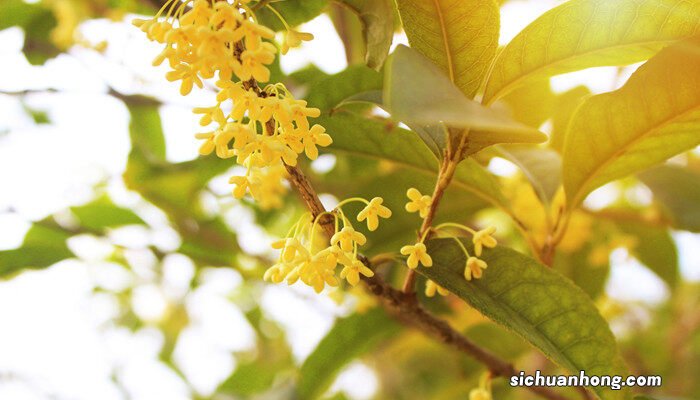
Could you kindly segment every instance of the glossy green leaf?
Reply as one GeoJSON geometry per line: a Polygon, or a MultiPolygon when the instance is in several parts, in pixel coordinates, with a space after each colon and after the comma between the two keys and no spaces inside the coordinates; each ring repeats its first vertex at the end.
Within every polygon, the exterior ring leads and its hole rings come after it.
{"type": "Polygon", "coordinates": [[[645,265],[672,288],[675,288],[680,278],[679,273],[679,268],[678,253],[674,242],[669,232],[666,228],[660,228],[643,224],[630,222],[625,222],[617,224],[623,232],[635,238],[635,245],[631,250],[632,255],[645,265]]]}
{"type": "Polygon", "coordinates": [[[64,231],[50,219],[46,219],[33,225],[26,234],[23,243],[19,248],[0,251],[0,277],[6,277],[25,269],[43,269],[65,259],[73,257],[73,253],[69,249],[65,241],[71,236],[64,231]]]}
{"type": "Polygon", "coordinates": [[[340,3],[346,6],[358,15],[363,27],[363,35],[366,46],[366,54],[365,61],[370,68],[379,69],[383,64],[388,54],[393,39],[394,29],[394,4],[393,0],[340,0],[340,3]]]}
{"type": "Polygon", "coordinates": [[[616,91],[591,97],[581,105],[571,121],[565,142],[563,157],[563,178],[569,206],[574,207],[581,203],[588,193],[606,183],[644,169],[700,144],[700,37],[666,48],[637,70],[623,87],[616,91]]]}
{"type": "Polygon", "coordinates": [[[676,166],[664,165],[639,173],[639,179],[652,190],[655,200],[661,204],[671,220],[674,228],[695,232],[700,232],[700,197],[700,173],[676,166]]]}
{"type": "Polygon", "coordinates": [[[347,68],[341,72],[318,80],[312,83],[309,87],[306,99],[310,106],[321,109],[325,113],[329,112],[338,107],[343,105],[342,103],[350,98],[357,97],[357,101],[370,102],[376,99],[362,98],[356,96],[372,91],[378,91],[374,93],[380,93],[383,83],[383,75],[363,65],[355,65],[347,68]]]}
{"type": "Polygon", "coordinates": [[[598,66],[625,65],[645,60],[668,44],[700,31],[700,2],[683,0],[621,0],[617,1],[603,0],[571,0],[545,13],[516,36],[498,56],[488,80],[484,100],[489,104],[527,81],[598,66]]]}
{"type": "Polygon", "coordinates": [[[339,372],[350,362],[371,351],[383,341],[395,335],[399,330],[399,325],[387,316],[383,309],[377,308],[362,314],[355,314],[337,321],[332,329],[321,341],[317,347],[307,358],[301,367],[297,389],[298,398],[311,400],[319,397],[328,389],[339,372]]]}
{"type": "MultiPolygon", "coordinates": [[[[615,339],[607,325],[588,296],[570,281],[551,269],[516,251],[500,246],[485,251],[481,258],[489,264],[481,279],[466,281],[463,276],[466,260],[460,247],[451,239],[434,239],[427,244],[434,263],[431,268],[419,267],[418,272],[433,280],[467,302],[481,313],[518,334],[556,363],[570,372],[586,371],[588,375],[625,375],[625,370],[618,352],[615,339]]],[[[602,388],[593,388],[603,400],[629,398],[625,390],[618,391],[602,388]]]]}
{"type": "Polygon", "coordinates": [[[467,98],[436,65],[416,51],[404,46],[398,46],[386,66],[383,99],[384,104],[394,118],[403,122],[423,126],[433,125],[443,121],[448,127],[475,129],[470,134],[470,141],[474,143],[538,143],[546,140],[546,136],[535,129],[514,121],[504,113],[484,107],[478,103],[467,98]]]}
{"type": "Polygon", "coordinates": [[[102,196],[89,203],[83,205],[69,208],[75,216],[82,227],[92,230],[99,231],[108,228],[113,228],[121,226],[137,224],[145,225],[145,222],[137,215],[132,210],[115,205],[108,196],[102,196]]]}
{"type": "MultiPolygon", "coordinates": [[[[438,162],[436,158],[417,136],[406,130],[391,126],[347,112],[337,112],[333,116],[317,118],[316,122],[322,124],[332,136],[334,141],[332,145],[327,148],[329,152],[352,155],[377,160],[383,160],[399,167],[408,168],[420,173],[436,177],[438,169],[438,162]]],[[[498,181],[487,171],[473,160],[467,159],[459,164],[452,185],[456,188],[472,193],[482,199],[504,210],[508,210],[508,202],[502,192],[498,181]]]]}
{"type": "Polygon", "coordinates": [[[528,179],[543,204],[549,204],[554,197],[561,184],[561,159],[558,153],[553,150],[545,148],[530,146],[499,146],[499,150],[504,157],[517,165],[528,179]]]}
{"type": "Polygon", "coordinates": [[[405,32],[412,47],[440,67],[449,78],[467,97],[473,97],[482,84],[483,77],[496,51],[498,44],[500,17],[499,8],[494,0],[396,0],[405,32]]]}

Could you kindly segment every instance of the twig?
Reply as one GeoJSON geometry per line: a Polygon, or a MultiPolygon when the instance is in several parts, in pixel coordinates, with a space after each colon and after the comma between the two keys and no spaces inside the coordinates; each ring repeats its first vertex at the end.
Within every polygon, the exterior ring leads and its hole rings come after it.
{"type": "MultiPolygon", "coordinates": [[[[434,316],[424,309],[417,301],[415,296],[398,290],[390,286],[379,275],[369,278],[363,276],[363,280],[371,292],[380,299],[383,306],[392,316],[404,324],[419,329],[427,335],[471,356],[486,366],[494,377],[508,377],[518,374],[511,363],[482,348],[462,335],[451,327],[447,322],[434,316]]],[[[315,218],[325,211],[315,191],[302,171],[296,166],[287,166],[286,167],[290,175],[289,180],[296,189],[306,206],[315,218]]],[[[528,387],[527,389],[545,398],[553,400],[568,400],[568,398],[545,387],[528,387]]],[[[333,228],[331,224],[324,224],[324,231],[329,235],[333,235],[333,228]]],[[[372,267],[366,257],[360,256],[361,261],[370,268],[372,267]]]]}

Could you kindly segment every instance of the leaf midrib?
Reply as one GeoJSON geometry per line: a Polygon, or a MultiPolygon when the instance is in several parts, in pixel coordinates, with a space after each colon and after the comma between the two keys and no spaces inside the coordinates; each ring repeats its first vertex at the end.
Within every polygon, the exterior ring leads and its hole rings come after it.
{"type": "Polygon", "coordinates": [[[436,10],[436,14],[438,19],[439,24],[445,49],[446,60],[450,81],[454,83],[455,79],[454,66],[453,66],[451,49],[448,40],[448,36],[447,29],[441,7],[440,6],[440,0],[433,0],[433,4],[436,10]]]}
{"type": "Polygon", "coordinates": [[[582,199],[582,194],[587,185],[597,176],[599,172],[621,157],[629,149],[644,139],[687,115],[699,110],[700,110],[700,102],[686,110],[669,118],[663,120],[625,143],[621,146],[605,160],[597,165],[586,177],[578,189],[572,205],[577,205],[582,199]]]}

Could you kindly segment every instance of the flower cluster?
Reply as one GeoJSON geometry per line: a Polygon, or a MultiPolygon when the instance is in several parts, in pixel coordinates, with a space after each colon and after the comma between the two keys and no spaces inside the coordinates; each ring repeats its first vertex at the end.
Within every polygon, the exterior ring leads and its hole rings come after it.
{"type": "Polygon", "coordinates": [[[353,286],[358,284],[361,276],[372,277],[375,273],[365,265],[358,255],[358,248],[366,243],[366,237],[354,228],[341,207],[345,204],[354,201],[364,202],[365,206],[357,215],[357,221],[367,220],[368,230],[375,230],[378,225],[378,217],[387,218],[391,217],[391,211],[382,205],[383,199],[376,197],[369,201],[358,198],[349,199],[340,203],[333,212],[322,213],[315,218],[305,215],[292,228],[285,239],[273,243],[273,248],[281,251],[278,262],[265,272],[264,279],[276,283],[286,282],[291,285],[300,280],[307,285],[313,287],[316,292],[321,292],[327,285],[333,287],[339,286],[340,282],[336,274],[336,266],[342,266],[339,276],[353,286]],[[333,218],[335,225],[334,235],[329,240],[319,228],[323,218],[333,218]]]}
{"type": "MultiPolygon", "coordinates": [[[[403,246],[399,252],[407,257],[406,264],[411,269],[415,269],[420,264],[426,267],[432,267],[433,261],[424,242],[430,232],[441,233],[448,228],[454,228],[471,234],[475,256],[471,255],[462,242],[455,236],[447,236],[454,239],[462,250],[466,258],[463,277],[468,281],[481,278],[488,265],[485,261],[479,258],[482,254],[484,248],[494,248],[498,243],[492,235],[496,232],[496,227],[490,227],[477,231],[463,225],[455,223],[443,223],[425,232],[418,242],[414,244],[403,246]]],[[[409,188],[406,194],[410,201],[404,206],[408,212],[418,212],[421,217],[426,218],[432,202],[431,196],[423,195],[416,188],[409,188]]],[[[448,291],[429,279],[425,289],[426,296],[432,297],[437,293],[441,295],[446,295],[448,291]]]]}
{"type": "MultiPolygon", "coordinates": [[[[333,141],[321,125],[310,125],[308,118],[319,117],[320,109],[309,107],[305,101],[295,99],[282,83],[270,84],[262,88],[257,84],[270,81],[269,66],[274,60],[277,49],[270,41],[275,37],[272,30],[258,23],[248,0],[222,1],[196,0],[190,5],[191,1],[169,0],[153,19],[133,21],[151,39],[166,46],[153,62],[155,66],[167,61],[171,70],[165,77],[171,81],[180,81],[181,95],[188,95],[194,86],[203,87],[203,80],[213,78],[218,74],[216,104],[210,107],[195,108],[194,113],[201,115],[200,124],[211,129],[195,136],[201,140],[200,155],[215,153],[218,157],[226,159],[235,157],[236,163],[246,168],[245,176],[233,176],[229,182],[235,186],[232,194],[237,198],[243,198],[248,192],[263,209],[278,207],[286,190],[282,183],[286,173],[285,165],[296,166],[298,155],[304,153],[311,160],[318,158],[318,148],[330,145],[333,141]],[[167,9],[166,18],[158,19],[167,9]]],[[[310,40],[312,35],[288,29],[284,50],[300,44],[301,40],[310,40]]]]}

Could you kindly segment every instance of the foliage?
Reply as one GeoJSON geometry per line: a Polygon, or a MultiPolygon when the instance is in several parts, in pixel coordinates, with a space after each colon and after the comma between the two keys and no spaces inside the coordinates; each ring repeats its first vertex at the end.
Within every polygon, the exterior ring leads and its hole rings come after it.
{"type": "MultiPolygon", "coordinates": [[[[207,126],[213,119],[220,127],[197,136],[205,140],[199,159],[170,162],[160,109],[171,101],[110,91],[128,110],[131,149],[121,179],[129,191],[139,194],[138,207],[119,203],[104,186],[95,187],[93,199],[32,222],[18,248],[0,251],[0,278],[9,280],[29,269],[44,269],[78,255],[69,243],[77,236],[97,237],[113,246],[107,260],[132,269],[124,247],[111,234],[126,227],[154,228],[142,208],[159,209],[179,241],[173,248],[146,246],[160,263],[172,256],[187,256],[197,267],[190,289],[195,292],[207,267],[230,268],[245,279],[231,301],[243,311],[256,336],[255,351],[236,353],[237,367],[218,387],[212,398],[344,398],[345,394],[328,392],[341,371],[359,359],[372,368],[379,379],[377,398],[466,398],[477,385],[499,399],[527,398],[526,389],[507,387],[498,364],[454,351],[455,335],[471,340],[517,370],[604,375],[660,374],[671,383],[660,388],[587,388],[603,400],[642,398],[695,398],[700,388],[692,372],[700,360],[698,301],[700,289],[682,278],[673,231],[700,232],[700,2],[696,0],[569,0],[545,12],[498,51],[501,0],[244,1],[234,7],[253,28],[238,39],[214,34],[226,24],[196,32],[209,35],[195,51],[177,53],[173,35],[159,34],[160,25],[146,19],[137,23],[150,37],[165,44],[172,69],[168,80],[182,80],[182,95],[216,72],[234,77],[211,84],[219,95],[234,86],[246,95],[231,95],[234,107],[245,98],[252,104],[235,118],[219,98],[217,106],[198,110],[207,126]],[[277,283],[302,281],[339,299],[346,310],[306,359],[295,360],[284,332],[263,310],[264,277],[277,283]],[[617,331],[633,313],[607,297],[605,288],[612,268],[611,253],[622,249],[658,277],[668,290],[667,303],[647,310],[648,321],[617,331]],[[342,71],[328,75],[312,65],[287,75],[272,59],[282,37],[287,48],[310,38],[296,28],[322,14],[331,16],[351,64],[342,71]],[[556,93],[549,78],[597,66],[626,66],[642,63],[618,89],[596,94],[584,85],[556,93]],[[246,210],[267,234],[286,238],[275,244],[282,254],[273,269],[271,253],[247,255],[238,240],[247,234],[226,212],[236,207],[246,210]],[[290,182],[260,196],[253,187],[252,170],[274,163],[290,182]],[[210,185],[237,164],[247,175],[232,178],[236,201],[214,194],[210,185]],[[606,184],[611,201],[601,209],[585,199],[606,184]],[[249,129],[241,144],[222,139],[233,125],[249,129]],[[495,175],[491,166],[506,159],[518,169],[509,176],[495,175]],[[325,213],[317,194],[330,194],[342,203],[325,213]],[[208,46],[225,48],[222,62],[204,57],[208,46]],[[404,30],[409,42],[390,51],[396,29],[404,30]],[[319,169],[317,144],[332,167],[319,169]],[[258,61],[244,64],[255,51],[263,52],[258,61]],[[273,193],[280,207],[263,204],[273,193]],[[314,273],[315,263],[324,263],[324,275],[314,273]],[[240,156],[250,146],[257,159],[240,156]],[[689,363],[691,372],[676,367],[679,362],[689,363]],[[634,194],[649,191],[648,202],[634,194]],[[490,370],[487,386],[479,376],[490,370]],[[267,149],[262,142],[280,139],[267,149]],[[354,236],[341,238],[348,228],[354,236]]],[[[103,50],[76,29],[82,21],[105,18],[122,21],[127,13],[155,14],[161,3],[149,1],[6,0],[0,3],[0,29],[19,27],[24,31],[24,55],[38,66],[76,46],[103,50]]],[[[172,356],[181,331],[191,323],[182,299],[161,322],[143,321],[129,308],[133,288],[111,293],[121,305],[119,324],[134,329],[153,324],[164,333],[161,360],[183,380],[188,380],[172,356]]],[[[23,107],[37,123],[52,124],[46,114],[23,107]]],[[[580,395],[573,389],[556,390],[569,397],[580,395]]],[[[172,32],[195,34],[173,23],[172,32]]]]}

